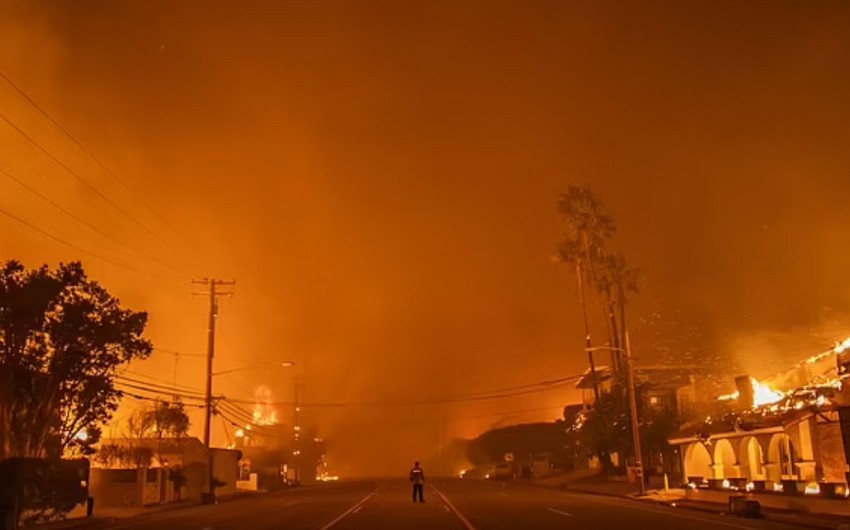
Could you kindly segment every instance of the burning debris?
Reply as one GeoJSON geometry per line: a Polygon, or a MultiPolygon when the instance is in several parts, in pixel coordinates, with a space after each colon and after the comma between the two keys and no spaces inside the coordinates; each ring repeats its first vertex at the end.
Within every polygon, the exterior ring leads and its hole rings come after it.
{"type": "MultiPolygon", "coordinates": [[[[743,376],[748,380],[751,387],[751,392],[745,391],[742,395],[749,395],[751,403],[750,408],[756,408],[781,401],[786,396],[781,391],[775,390],[753,378],[748,376],[743,376]]],[[[738,401],[742,394],[741,390],[737,390],[730,394],[722,395],[717,398],[720,401],[738,401]]]]}
{"type": "Polygon", "coordinates": [[[831,404],[831,399],[841,387],[844,376],[840,372],[835,358],[850,349],[850,338],[838,343],[831,349],[803,360],[785,372],[764,381],[759,381],[749,376],[742,376],[736,379],[737,390],[732,393],[718,396],[717,401],[736,402],[740,409],[749,410],[766,415],[813,407],[821,408],[831,404]],[[787,390],[780,390],[778,382],[793,379],[789,374],[795,374],[798,381],[802,378],[805,382],[787,390]],[[815,368],[822,364],[820,370],[815,368]]]}

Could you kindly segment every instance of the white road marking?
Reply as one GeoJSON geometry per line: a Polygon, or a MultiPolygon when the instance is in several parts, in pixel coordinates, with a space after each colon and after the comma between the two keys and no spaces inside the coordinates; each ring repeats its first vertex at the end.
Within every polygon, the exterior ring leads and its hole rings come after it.
{"type": "Polygon", "coordinates": [[[612,505],[655,514],[662,514],[677,518],[732,528],[748,530],[752,530],[753,526],[746,526],[714,519],[715,518],[702,518],[684,514],[672,508],[668,509],[661,508],[657,509],[652,509],[642,506],[636,505],[639,501],[634,501],[634,503],[622,502],[613,502],[605,500],[590,494],[580,496],[575,494],[566,493],[562,493],[562,495],[579,499],[586,501],[596,502],[601,504],[612,505]]]}
{"type": "Polygon", "coordinates": [[[572,514],[567,512],[552,508],[547,508],[547,511],[568,517],[572,517],[572,514]]]}
{"type": "Polygon", "coordinates": [[[508,496],[506,492],[501,490],[500,495],[506,497],[508,496]]]}
{"type": "Polygon", "coordinates": [[[449,507],[448,506],[444,504],[443,506],[446,512],[450,512],[451,511],[449,507]]]}
{"type": "Polygon", "coordinates": [[[381,488],[381,486],[377,486],[379,487],[360,501],[333,520],[329,523],[319,529],[322,530],[329,530],[343,520],[343,519],[361,509],[372,497],[376,495],[381,488]]]}
{"type": "Polygon", "coordinates": [[[445,495],[439,490],[435,487],[434,489],[441,498],[445,504],[449,509],[461,522],[465,526],[467,530],[477,530],[475,526],[461,513],[457,509],[445,495]]]}

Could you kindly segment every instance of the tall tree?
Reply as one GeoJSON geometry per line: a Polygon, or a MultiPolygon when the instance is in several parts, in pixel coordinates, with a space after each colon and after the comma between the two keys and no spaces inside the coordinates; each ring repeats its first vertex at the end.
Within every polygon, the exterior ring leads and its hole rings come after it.
{"type": "Polygon", "coordinates": [[[9,261],[0,268],[0,459],[17,456],[34,457],[59,456],[67,449],[77,446],[85,448],[98,441],[100,426],[111,417],[122,394],[114,385],[115,369],[128,362],[150,356],[152,346],[142,335],[147,319],[147,314],[122,308],[120,302],[97,283],[88,278],[79,262],[60,264],[54,271],[45,266],[28,271],[20,262],[9,261]]]}
{"type": "Polygon", "coordinates": [[[616,349],[615,364],[620,372],[625,368],[619,353],[626,345],[626,309],[628,293],[638,293],[638,269],[629,266],[623,253],[603,253],[598,256],[596,283],[596,288],[602,302],[607,321],[611,345],[616,349]]]}
{"type": "MultiPolygon", "coordinates": [[[[612,217],[604,212],[603,204],[589,187],[582,185],[570,185],[557,202],[562,221],[562,236],[558,251],[559,260],[574,265],[578,284],[586,335],[586,346],[590,348],[590,326],[587,308],[586,285],[591,285],[597,296],[604,317],[613,367],[616,373],[622,373],[624,368],[620,352],[625,348],[626,318],[626,306],[629,293],[638,291],[637,270],[628,265],[623,253],[612,253],[606,250],[606,245],[616,232],[616,225],[612,217]]],[[[593,360],[589,359],[593,368],[593,360]]]]}
{"type": "Polygon", "coordinates": [[[602,203],[588,186],[571,184],[564,193],[559,196],[558,207],[562,223],[562,232],[557,254],[559,260],[574,266],[582,310],[585,333],[585,346],[588,350],[588,356],[594,382],[594,391],[598,399],[598,387],[596,383],[595,365],[592,352],[588,349],[592,346],[590,323],[587,307],[586,285],[597,285],[596,265],[603,252],[604,245],[615,233],[616,228],[613,218],[604,213],[602,203]]]}

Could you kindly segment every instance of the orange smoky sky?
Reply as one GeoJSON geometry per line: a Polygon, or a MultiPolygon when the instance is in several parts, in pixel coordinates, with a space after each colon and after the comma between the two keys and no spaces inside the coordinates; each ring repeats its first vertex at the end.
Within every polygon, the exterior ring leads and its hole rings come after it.
{"type": "MultiPolygon", "coordinates": [[[[87,186],[0,120],[0,167],[107,234],[96,232],[0,173],[0,207],[43,231],[0,215],[0,254],[32,265],[77,259],[128,306],[150,312],[149,336],[160,350],[131,371],[200,390],[203,385],[203,358],[186,354],[175,368],[173,351],[196,355],[205,352],[207,300],[191,296],[193,277],[235,278],[235,297],[221,300],[216,370],[294,359],[296,368],[247,370],[215,378],[216,393],[248,400],[262,383],[279,402],[293,399],[295,378],[302,378],[302,400],[317,403],[426,398],[514,386],[583,372],[581,323],[571,270],[551,262],[558,238],[557,195],[571,182],[587,182],[595,189],[619,224],[616,244],[643,273],[643,290],[630,308],[637,348],[649,359],[661,340],[676,350],[718,351],[744,343],[748,334],[817,327],[849,310],[850,213],[841,200],[850,192],[850,30],[850,4],[843,2],[664,2],[456,1],[448,2],[0,1],[0,68],[123,180],[126,188],[72,143],[11,87],[0,79],[0,112],[91,185],[87,186]],[[699,330],[683,339],[683,328],[699,330]]],[[[305,408],[305,415],[329,441],[331,461],[353,473],[400,469],[452,436],[474,436],[491,425],[553,419],[579,395],[569,385],[544,393],[448,406],[369,408],[305,408]]],[[[223,444],[232,433],[216,421],[215,440],[223,444]]],[[[201,414],[194,410],[193,432],[200,433],[201,414]]]]}

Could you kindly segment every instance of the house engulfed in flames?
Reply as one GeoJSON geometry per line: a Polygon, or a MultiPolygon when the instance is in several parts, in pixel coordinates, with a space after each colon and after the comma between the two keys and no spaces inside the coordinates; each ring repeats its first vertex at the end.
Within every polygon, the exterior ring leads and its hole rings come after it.
{"type": "Polygon", "coordinates": [[[850,439],[850,343],[849,338],[830,350],[806,359],[782,373],[760,382],[747,375],[736,378],[736,391],[717,399],[728,406],[724,413],[706,418],[702,422],[686,424],[669,442],[678,447],[686,482],[692,487],[706,486],[721,489],[735,489],[751,491],[781,491],[804,494],[826,493],[843,496],[847,494],[850,439]]]}

